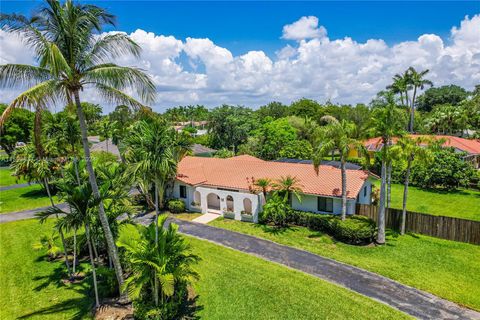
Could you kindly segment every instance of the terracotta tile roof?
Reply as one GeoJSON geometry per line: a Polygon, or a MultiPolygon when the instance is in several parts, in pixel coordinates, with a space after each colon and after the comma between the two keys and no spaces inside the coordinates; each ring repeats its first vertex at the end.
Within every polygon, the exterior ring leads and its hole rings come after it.
{"type": "MultiPolygon", "coordinates": [[[[413,134],[409,137],[420,137],[422,136],[432,138],[436,140],[444,139],[445,141],[443,145],[447,147],[452,147],[465,152],[469,154],[480,154],[480,139],[467,139],[454,136],[438,135],[417,135],[413,134]]],[[[382,148],[382,144],[381,137],[375,137],[377,138],[372,138],[365,141],[364,144],[367,149],[371,151],[377,151],[382,148]]],[[[393,142],[395,143],[398,139],[394,137],[393,142]]]]}
{"type": "MultiPolygon", "coordinates": [[[[243,155],[226,159],[214,158],[193,157],[189,156],[184,158],[179,164],[178,169],[177,179],[185,183],[192,185],[202,185],[243,190],[249,190],[252,186],[252,181],[256,179],[265,178],[275,180],[289,175],[298,179],[304,194],[308,194],[330,196],[341,196],[341,170],[330,166],[320,166],[318,176],[314,170],[313,165],[309,164],[289,163],[266,161],[247,155],[243,155]]],[[[359,170],[347,170],[347,196],[352,199],[356,198],[369,174],[368,172],[359,170]]]]}

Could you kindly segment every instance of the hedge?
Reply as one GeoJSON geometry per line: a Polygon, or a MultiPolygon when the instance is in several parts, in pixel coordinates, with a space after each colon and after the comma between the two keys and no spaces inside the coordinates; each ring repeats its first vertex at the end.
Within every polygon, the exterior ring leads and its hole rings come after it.
{"type": "Polygon", "coordinates": [[[340,241],[351,244],[367,244],[372,242],[376,234],[376,225],[374,221],[364,216],[347,216],[346,220],[342,221],[339,216],[334,215],[322,214],[293,210],[287,217],[287,223],[299,226],[303,226],[315,231],[325,232],[340,241]]]}
{"type": "Polygon", "coordinates": [[[175,199],[171,199],[173,200],[169,200],[167,205],[168,209],[171,213],[180,213],[185,212],[186,208],[185,203],[181,200],[175,199]]]}

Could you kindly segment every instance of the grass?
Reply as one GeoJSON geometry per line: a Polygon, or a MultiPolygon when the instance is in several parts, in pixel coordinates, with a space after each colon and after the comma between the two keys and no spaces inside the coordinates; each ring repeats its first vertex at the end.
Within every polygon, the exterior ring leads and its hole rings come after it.
{"type": "Polygon", "coordinates": [[[48,197],[44,192],[40,185],[33,185],[31,186],[3,191],[0,192],[0,214],[12,212],[20,211],[42,207],[50,205],[50,202],[48,197]]]}
{"type": "Polygon", "coordinates": [[[173,218],[184,220],[191,221],[198,217],[202,215],[201,213],[182,213],[174,214],[170,213],[169,215],[173,218]]]}
{"type": "Polygon", "coordinates": [[[37,220],[25,220],[0,224],[0,319],[21,319],[25,318],[38,319],[82,319],[88,316],[92,301],[88,294],[91,292],[87,283],[72,285],[66,285],[61,282],[65,268],[62,261],[49,262],[44,257],[44,252],[32,250],[32,244],[37,241],[44,234],[52,232],[53,220],[41,225],[37,220]]]}
{"type": "Polygon", "coordinates": [[[17,184],[23,183],[27,182],[22,179],[17,179],[17,177],[12,176],[11,173],[12,173],[11,169],[7,167],[8,168],[0,168],[0,187],[12,185],[17,184]]]}
{"type": "MultiPolygon", "coordinates": [[[[407,316],[387,306],[322,280],[252,256],[193,238],[188,238],[194,252],[203,259],[196,268],[200,274],[200,279],[195,285],[195,290],[198,295],[199,316],[203,319],[366,319],[406,319],[407,316]]],[[[42,253],[32,249],[32,244],[43,234],[51,231],[52,220],[41,226],[35,219],[0,224],[0,311],[0,319],[4,320],[30,318],[35,319],[79,319],[88,318],[91,305],[90,288],[86,282],[74,285],[64,285],[60,280],[64,274],[64,268],[61,261],[49,262],[45,260],[42,253]]]]}
{"type": "MultiPolygon", "coordinates": [[[[410,186],[408,190],[407,206],[407,210],[412,211],[426,213],[433,215],[440,215],[458,218],[480,221],[480,191],[466,190],[448,191],[428,190],[424,190],[416,187],[410,186]]],[[[403,184],[392,184],[391,195],[391,207],[401,209],[403,204],[403,184]]],[[[376,186],[379,187],[380,182],[376,180],[376,186]]]]}
{"type": "Polygon", "coordinates": [[[253,224],[220,218],[211,222],[210,225],[255,236],[286,245],[303,249],[310,252],[369,270],[408,285],[427,291],[444,298],[480,311],[480,246],[450,241],[419,235],[407,235],[398,237],[393,234],[388,234],[386,246],[353,246],[334,241],[330,236],[301,227],[292,227],[279,230],[265,225],[253,224]]]}

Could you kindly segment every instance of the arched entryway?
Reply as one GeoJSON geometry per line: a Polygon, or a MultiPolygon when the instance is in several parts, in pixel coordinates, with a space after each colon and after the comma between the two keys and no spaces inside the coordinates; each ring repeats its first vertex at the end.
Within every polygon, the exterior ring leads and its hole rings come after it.
{"type": "Polygon", "coordinates": [[[230,195],[229,195],[226,197],[227,211],[232,212],[234,212],[234,200],[232,196],[230,195]]]}
{"type": "Polygon", "coordinates": [[[213,193],[209,193],[207,196],[207,205],[208,209],[219,210],[220,210],[220,198],[217,194],[213,193]]]}
{"type": "Polygon", "coordinates": [[[252,212],[252,201],[250,199],[246,198],[243,201],[244,210],[243,211],[248,214],[251,214],[252,212]]]}

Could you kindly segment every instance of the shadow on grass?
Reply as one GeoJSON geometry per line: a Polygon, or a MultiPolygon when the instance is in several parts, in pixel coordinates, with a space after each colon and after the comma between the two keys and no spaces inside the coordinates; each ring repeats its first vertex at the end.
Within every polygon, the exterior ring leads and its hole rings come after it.
{"type": "MultiPolygon", "coordinates": [[[[93,305],[93,300],[91,286],[88,280],[80,283],[72,284],[66,284],[62,281],[68,277],[64,265],[59,265],[49,274],[35,277],[31,280],[35,282],[40,282],[33,290],[37,292],[40,292],[50,286],[54,286],[57,289],[67,290],[81,295],[80,297],[63,300],[50,306],[39,309],[19,317],[16,319],[26,319],[43,315],[48,315],[65,313],[67,311],[72,311],[71,319],[84,319],[89,313],[90,315],[93,305]]],[[[45,261],[45,256],[41,258],[45,261]]]]}
{"type": "Polygon", "coordinates": [[[47,197],[47,195],[42,188],[37,190],[31,190],[26,192],[19,195],[19,197],[27,200],[30,199],[38,199],[47,197]]]}
{"type": "Polygon", "coordinates": [[[276,235],[282,234],[288,231],[294,230],[295,229],[289,226],[275,226],[263,224],[254,224],[254,227],[262,229],[263,232],[271,234],[276,235]]]}

